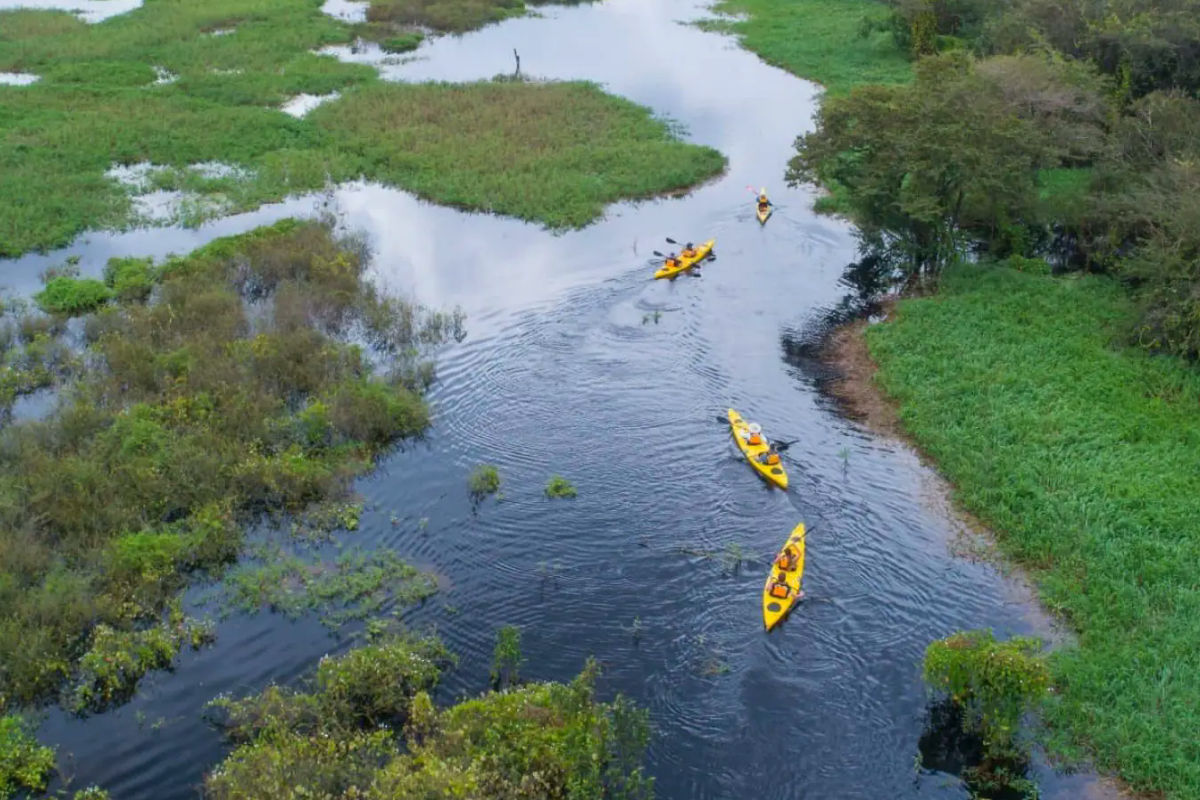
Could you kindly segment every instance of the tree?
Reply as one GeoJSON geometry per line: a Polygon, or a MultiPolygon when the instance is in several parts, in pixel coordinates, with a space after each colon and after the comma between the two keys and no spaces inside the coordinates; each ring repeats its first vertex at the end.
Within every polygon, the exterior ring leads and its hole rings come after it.
{"type": "Polygon", "coordinates": [[[868,241],[887,250],[908,281],[935,277],[947,262],[962,255],[965,247],[964,227],[990,227],[1025,215],[1033,204],[1035,169],[1053,161],[1053,148],[1036,125],[1016,111],[991,79],[977,71],[974,60],[962,53],[951,53],[919,61],[912,86],[859,86],[846,97],[826,99],[818,116],[816,131],[800,137],[787,176],[791,184],[812,180],[833,180],[847,187],[853,214],[868,241]]]}

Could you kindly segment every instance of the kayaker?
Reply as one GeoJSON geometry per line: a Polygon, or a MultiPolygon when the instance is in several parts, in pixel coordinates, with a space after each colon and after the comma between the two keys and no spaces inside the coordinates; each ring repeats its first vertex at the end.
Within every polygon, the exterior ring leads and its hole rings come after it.
{"type": "Polygon", "coordinates": [[[793,547],[790,545],[784,549],[776,563],[781,570],[788,571],[794,570],[798,561],[797,553],[793,547]]]}
{"type": "Polygon", "coordinates": [[[689,242],[681,253],[681,258],[693,258],[696,254],[693,243],[689,242]]]}
{"type": "Polygon", "coordinates": [[[773,582],[769,592],[771,596],[781,599],[787,599],[792,591],[786,582],[785,575],[781,572],[779,576],[773,582]]]}
{"type": "Polygon", "coordinates": [[[666,257],[665,266],[672,268],[677,266],[678,261],[675,253],[673,252],[666,257]]]}
{"type": "Polygon", "coordinates": [[[754,446],[758,446],[762,444],[763,440],[760,434],[752,431],[747,441],[749,445],[754,446]]]}
{"type": "Polygon", "coordinates": [[[765,465],[774,466],[779,464],[781,460],[778,452],[773,443],[771,443],[768,450],[759,455],[759,461],[765,465]]]}

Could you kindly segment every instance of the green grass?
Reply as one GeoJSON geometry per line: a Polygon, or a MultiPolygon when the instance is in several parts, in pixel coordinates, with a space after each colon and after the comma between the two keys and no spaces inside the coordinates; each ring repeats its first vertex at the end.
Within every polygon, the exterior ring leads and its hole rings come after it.
{"type": "Polygon", "coordinates": [[[64,276],[58,276],[49,281],[41,292],[37,293],[34,298],[40,308],[45,312],[73,316],[92,311],[109,301],[113,295],[112,291],[101,281],[94,279],[80,279],[64,276]]]}
{"type": "Polygon", "coordinates": [[[1051,659],[1058,695],[1046,712],[1061,747],[1069,740],[1091,752],[1102,769],[1116,771],[1136,789],[1162,791],[1170,799],[1200,797],[1200,602],[1200,374],[1178,361],[1115,345],[1136,315],[1118,284],[1100,278],[1058,279],[995,267],[958,266],[947,271],[938,297],[901,301],[895,321],[869,329],[867,336],[883,388],[899,401],[903,425],[955,485],[959,501],[996,530],[1003,550],[1032,571],[1046,606],[1065,617],[1078,632],[1078,647],[1058,651],[1051,659]]]}
{"type": "Polygon", "coordinates": [[[312,53],[326,45],[348,43],[359,29],[320,13],[321,0],[148,0],[141,8],[90,26],[61,11],[0,11],[0,71],[32,72],[43,78],[28,87],[0,87],[0,258],[65,244],[86,229],[136,224],[130,190],[105,176],[110,167],[148,162],[159,167],[152,187],[189,190],[191,202],[179,221],[194,225],[215,214],[229,213],[358,177],[390,182],[438,202],[512,214],[554,226],[583,225],[597,218],[606,202],[675,190],[717,173],[725,162],[716,152],[680,142],[644,109],[606,96],[598,89],[515,82],[493,92],[485,85],[460,90],[450,86],[382,86],[374,69],[312,53]],[[325,94],[337,90],[344,94],[334,110],[297,120],[276,109],[298,93],[325,94]],[[405,120],[400,137],[378,127],[396,114],[433,103],[431,114],[405,120]],[[236,176],[203,177],[188,166],[216,161],[240,168],[236,176]],[[505,118],[505,109],[481,110],[480,102],[511,103],[538,116],[505,118]],[[173,83],[155,84],[156,66],[179,77],[173,83]],[[504,180],[505,159],[516,154],[520,163],[504,180]],[[233,27],[230,35],[210,36],[208,31],[233,27]],[[541,144],[528,152],[521,147],[527,139],[541,144]],[[363,119],[338,118],[337,114],[361,114],[363,119]],[[433,171],[447,169],[444,183],[433,171]]]}
{"type": "Polygon", "coordinates": [[[859,33],[864,16],[876,20],[887,17],[888,7],[876,0],[724,0],[714,7],[720,13],[748,15],[747,19],[734,22],[728,28],[740,36],[742,44],[769,63],[783,68],[800,77],[820,83],[833,95],[844,94],[856,85],[906,83],[911,79],[911,67],[907,54],[896,45],[888,33],[876,31],[864,38],[859,33]]]}
{"type": "Polygon", "coordinates": [[[373,164],[373,174],[434,201],[458,207],[497,212],[558,227],[580,227],[599,217],[607,204],[622,198],[639,198],[688,187],[723,170],[726,161],[719,151],[678,143],[665,122],[652,118],[646,109],[585,83],[482,82],[469,84],[380,85],[368,87],[321,106],[311,114],[314,125],[373,164]]]}

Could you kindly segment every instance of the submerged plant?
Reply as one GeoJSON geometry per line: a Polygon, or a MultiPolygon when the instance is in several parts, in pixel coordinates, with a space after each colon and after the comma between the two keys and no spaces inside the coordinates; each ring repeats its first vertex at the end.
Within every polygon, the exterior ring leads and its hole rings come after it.
{"type": "Polygon", "coordinates": [[[550,478],[545,489],[545,495],[550,498],[573,498],[577,496],[577,490],[568,480],[559,475],[555,475],[550,478]]]}
{"type": "Polygon", "coordinates": [[[131,696],[140,678],[151,670],[170,667],[181,648],[186,644],[197,650],[214,639],[211,623],[186,620],[177,605],[168,619],[159,625],[138,631],[121,631],[102,624],[94,629],[90,647],[80,660],[77,675],[70,693],[69,707],[76,713],[99,712],[131,696]]]}
{"type": "Polygon", "coordinates": [[[354,549],[343,552],[332,562],[311,561],[276,550],[265,554],[263,565],[236,567],[226,580],[225,608],[249,613],[263,608],[282,613],[293,618],[316,611],[325,626],[335,629],[349,621],[365,619],[391,606],[402,608],[419,603],[437,591],[433,577],[416,569],[390,550],[367,552],[354,549]]]}
{"type": "Polygon", "coordinates": [[[489,494],[496,494],[499,490],[501,483],[500,475],[496,466],[489,464],[480,464],[473,469],[468,478],[468,484],[471,494],[478,499],[489,494]]]}

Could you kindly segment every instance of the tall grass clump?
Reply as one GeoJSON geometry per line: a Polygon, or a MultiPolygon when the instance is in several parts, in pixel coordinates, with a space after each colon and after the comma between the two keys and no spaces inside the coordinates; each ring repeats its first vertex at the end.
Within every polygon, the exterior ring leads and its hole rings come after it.
{"type": "MultiPolygon", "coordinates": [[[[461,333],[462,315],[435,312],[379,294],[363,277],[368,255],[357,241],[338,239],[329,223],[288,221],[219,241],[153,269],[140,261],[115,264],[108,277],[132,301],[108,305],[85,318],[86,366],[65,382],[59,407],[48,419],[0,428],[0,609],[0,701],[16,705],[46,699],[67,683],[90,687],[66,704],[77,709],[102,707],[129,695],[143,671],[169,665],[189,629],[181,618],[159,631],[164,612],[192,573],[215,570],[239,556],[244,520],[300,514],[313,505],[348,498],[350,481],[401,438],[422,432],[430,416],[421,394],[433,347],[461,333]]],[[[362,570],[338,567],[340,579],[319,584],[335,596],[372,594],[358,577],[362,570]]],[[[389,564],[388,575],[411,577],[408,565],[389,564]]]]}
{"type": "Polygon", "coordinates": [[[549,498],[573,498],[577,496],[577,491],[575,486],[562,476],[554,475],[549,480],[544,491],[545,495],[549,498]]]}
{"type": "Polygon", "coordinates": [[[1083,745],[1102,769],[1113,770],[1136,788],[1156,787],[1173,799],[1200,795],[1200,759],[1196,758],[1196,731],[1200,729],[1200,669],[1195,669],[1195,642],[1200,641],[1200,600],[1194,568],[1200,559],[1200,374],[1185,363],[1117,345],[1137,312],[1118,285],[1104,278],[1060,279],[997,267],[959,265],[946,272],[939,297],[901,301],[891,322],[868,329],[867,339],[883,389],[897,400],[904,427],[955,485],[957,500],[995,529],[1002,550],[1032,571],[1043,602],[1078,630],[1078,644],[1048,657],[1054,683],[1060,690],[1044,709],[1059,748],[1083,745]]]}
{"type": "Polygon", "coordinates": [[[430,696],[450,658],[438,641],[391,636],[338,657],[323,659],[309,690],[300,692],[272,686],[259,695],[238,700],[223,697],[214,704],[224,715],[220,721],[236,749],[205,778],[205,796],[214,800],[295,795],[334,797],[564,797],[650,800],[653,782],[644,776],[640,764],[648,739],[647,716],[623,698],[604,704],[595,698],[596,669],[593,662],[571,684],[528,684],[499,693],[491,692],[439,710],[430,696]]]}
{"type": "Polygon", "coordinates": [[[477,498],[485,495],[498,493],[501,483],[500,475],[496,466],[488,464],[480,464],[473,469],[468,478],[468,486],[471,494],[477,498]]]}

